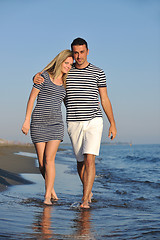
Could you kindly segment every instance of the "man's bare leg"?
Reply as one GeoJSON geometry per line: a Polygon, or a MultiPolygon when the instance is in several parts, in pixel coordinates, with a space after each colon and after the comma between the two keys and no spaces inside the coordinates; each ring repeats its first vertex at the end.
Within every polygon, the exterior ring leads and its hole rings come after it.
{"type": "Polygon", "coordinates": [[[83,185],[84,170],[85,166],[84,161],[80,162],[77,161],[77,169],[80,179],[83,185]]]}
{"type": "MultiPolygon", "coordinates": [[[[84,179],[83,181],[84,175],[85,166],[84,161],[80,162],[77,161],[77,170],[81,181],[84,186],[84,179]]],[[[91,203],[91,199],[93,195],[92,191],[89,195],[88,202],[91,203]]],[[[82,200],[83,202],[83,197],[82,200]]]]}
{"type": "Polygon", "coordinates": [[[89,199],[93,185],[95,177],[95,155],[89,154],[85,154],[84,157],[84,162],[85,168],[84,167],[83,187],[83,199],[82,197],[83,203],[81,205],[82,208],[89,208],[89,203],[88,205],[89,199]]]}

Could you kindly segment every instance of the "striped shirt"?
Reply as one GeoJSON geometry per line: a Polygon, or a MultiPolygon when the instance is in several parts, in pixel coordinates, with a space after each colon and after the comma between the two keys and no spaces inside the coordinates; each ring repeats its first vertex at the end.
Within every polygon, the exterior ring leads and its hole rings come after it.
{"type": "Polygon", "coordinates": [[[40,84],[34,84],[33,87],[38,89],[40,91],[37,98],[37,102],[35,107],[32,113],[32,119],[31,124],[42,125],[46,125],[58,123],[63,121],[62,119],[61,104],[64,98],[66,93],[63,85],[60,86],[53,83],[50,79],[48,72],[45,71],[42,75],[44,78],[44,82],[40,84]]]}
{"type": "Polygon", "coordinates": [[[40,91],[37,98],[37,102],[35,107],[32,113],[31,124],[31,135],[32,141],[33,143],[42,142],[47,142],[53,140],[60,140],[62,141],[64,134],[64,126],[62,118],[61,105],[66,93],[64,86],[60,86],[53,83],[50,78],[48,73],[45,71],[42,75],[44,78],[44,82],[40,84],[34,84],[33,87],[39,90],[41,90],[40,91]]]}
{"type": "Polygon", "coordinates": [[[86,68],[82,69],[78,69],[74,66],[73,66],[68,75],[66,83],[66,104],[67,114],[66,118],[67,122],[70,121],[87,121],[92,119],[96,117],[102,117],[102,112],[99,105],[99,93],[98,88],[102,87],[106,87],[106,78],[105,74],[103,70],[89,63],[89,64],[86,68]]]}

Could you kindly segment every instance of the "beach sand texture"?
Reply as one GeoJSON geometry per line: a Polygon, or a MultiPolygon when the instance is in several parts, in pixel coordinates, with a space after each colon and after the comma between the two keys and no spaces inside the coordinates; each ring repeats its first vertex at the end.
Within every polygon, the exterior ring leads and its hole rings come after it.
{"type": "Polygon", "coordinates": [[[154,239],[160,240],[159,219],[160,213],[159,204],[160,196],[159,191],[160,183],[159,179],[160,171],[160,145],[102,145],[101,148],[100,156],[96,158],[96,176],[93,188],[93,201],[89,210],[83,210],[79,208],[82,196],[82,185],[78,177],[76,166],[76,162],[71,145],[61,145],[56,157],[56,167],[55,190],[60,200],[54,202],[52,207],[43,205],[44,195],[44,180],[39,173],[34,146],[13,145],[1,144],[0,151],[0,239],[39,239],[43,240],[48,239],[61,239],[72,240],[76,239],[95,240],[112,239],[116,240],[125,239],[143,239],[147,240],[154,239]],[[34,153],[27,156],[23,153],[34,153]],[[14,154],[19,152],[21,155],[14,154]]]}
{"type": "Polygon", "coordinates": [[[39,169],[35,167],[35,162],[34,158],[25,156],[16,155],[15,153],[22,152],[36,153],[35,152],[34,146],[20,145],[11,145],[7,144],[5,145],[0,145],[0,191],[5,190],[8,186],[20,184],[26,184],[31,183],[23,178],[18,174],[23,173],[39,173],[39,169]]]}

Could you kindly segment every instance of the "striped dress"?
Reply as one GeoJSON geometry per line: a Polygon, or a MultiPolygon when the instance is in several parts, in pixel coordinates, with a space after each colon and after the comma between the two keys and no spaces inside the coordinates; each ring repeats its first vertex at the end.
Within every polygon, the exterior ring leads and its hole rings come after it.
{"type": "Polygon", "coordinates": [[[30,127],[31,138],[33,143],[46,142],[53,140],[61,140],[62,142],[64,135],[64,126],[62,118],[61,105],[66,93],[64,87],[65,86],[60,86],[53,83],[50,78],[48,73],[45,71],[42,75],[44,78],[44,82],[41,84],[34,84],[33,87],[39,89],[40,91],[37,98],[37,102],[35,107],[32,113],[31,120],[31,129],[30,127]]]}

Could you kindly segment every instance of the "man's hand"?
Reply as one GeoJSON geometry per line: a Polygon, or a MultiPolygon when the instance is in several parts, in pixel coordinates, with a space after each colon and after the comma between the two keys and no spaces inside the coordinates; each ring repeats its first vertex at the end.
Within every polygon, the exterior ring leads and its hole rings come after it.
{"type": "Polygon", "coordinates": [[[40,75],[44,72],[43,71],[38,73],[34,76],[33,81],[35,84],[41,84],[44,80],[44,78],[40,75]]]}
{"type": "Polygon", "coordinates": [[[109,132],[108,137],[112,140],[116,137],[117,131],[115,124],[111,124],[109,130],[109,132]]]}

